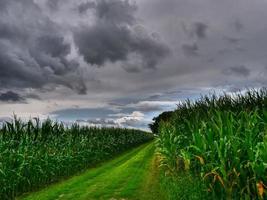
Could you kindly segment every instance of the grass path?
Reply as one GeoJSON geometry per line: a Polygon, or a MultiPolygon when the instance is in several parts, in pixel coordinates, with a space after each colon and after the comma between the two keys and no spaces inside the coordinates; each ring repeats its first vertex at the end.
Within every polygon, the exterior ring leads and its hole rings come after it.
{"type": "Polygon", "coordinates": [[[50,186],[40,191],[21,198],[21,200],[74,200],[114,199],[122,199],[143,200],[155,199],[159,200],[164,199],[160,193],[159,185],[157,177],[157,167],[155,166],[154,147],[154,143],[150,143],[141,146],[95,168],[90,169],[80,175],[71,178],[65,181],[50,186]]]}

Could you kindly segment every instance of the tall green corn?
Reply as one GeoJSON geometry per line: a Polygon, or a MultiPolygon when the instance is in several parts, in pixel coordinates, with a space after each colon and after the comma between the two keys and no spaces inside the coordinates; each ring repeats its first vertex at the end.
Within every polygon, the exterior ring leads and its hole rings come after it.
{"type": "Polygon", "coordinates": [[[38,119],[31,120],[25,123],[15,117],[12,122],[6,122],[0,130],[0,200],[13,199],[20,194],[34,190],[61,179],[67,177],[107,159],[123,151],[152,139],[153,135],[149,133],[138,130],[111,128],[82,127],[74,123],[70,128],[65,127],[62,123],[53,122],[49,119],[43,122],[38,119]]]}
{"type": "Polygon", "coordinates": [[[187,171],[197,176],[201,177],[207,186],[207,191],[210,192],[214,199],[260,199],[267,198],[266,192],[267,178],[267,95],[266,88],[258,91],[249,91],[245,94],[237,94],[233,96],[226,95],[218,97],[214,95],[210,97],[203,97],[199,100],[195,102],[188,101],[178,107],[174,113],[172,119],[168,122],[162,122],[160,125],[160,132],[157,142],[158,150],[162,156],[162,164],[167,174],[178,174],[182,171],[187,171]]]}

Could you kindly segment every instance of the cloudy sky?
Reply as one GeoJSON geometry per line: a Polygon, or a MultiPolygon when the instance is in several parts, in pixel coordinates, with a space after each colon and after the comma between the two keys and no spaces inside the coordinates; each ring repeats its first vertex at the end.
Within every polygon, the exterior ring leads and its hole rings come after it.
{"type": "Polygon", "coordinates": [[[194,99],[203,94],[223,91],[232,92],[252,87],[257,88],[267,86],[267,0],[130,0],[0,0],[0,121],[6,120],[14,113],[23,118],[36,117],[45,118],[49,116],[54,119],[67,122],[78,122],[84,124],[146,128],[153,117],[163,111],[174,109],[178,102],[187,98],[194,99]]]}

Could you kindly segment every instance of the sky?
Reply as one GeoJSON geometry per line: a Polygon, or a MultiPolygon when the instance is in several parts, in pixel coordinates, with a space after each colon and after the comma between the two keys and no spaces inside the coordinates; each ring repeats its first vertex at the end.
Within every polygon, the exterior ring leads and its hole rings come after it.
{"type": "Polygon", "coordinates": [[[213,93],[242,91],[248,88],[257,88],[266,87],[267,81],[267,0],[131,0],[0,0],[0,121],[8,120],[15,114],[22,118],[38,117],[42,119],[49,117],[53,119],[67,123],[75,122],[86,125],[107,126],[114,126],[146,129],[153,117],[164,111],[175,109],[177,104],[186,99],[195,99],[202,95],[213,93]]]}

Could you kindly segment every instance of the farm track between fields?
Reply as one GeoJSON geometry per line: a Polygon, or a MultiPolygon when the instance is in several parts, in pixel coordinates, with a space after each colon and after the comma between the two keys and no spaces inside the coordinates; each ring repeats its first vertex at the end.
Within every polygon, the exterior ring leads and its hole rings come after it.
{"type": "Polygon", "coordinates": [[[81,174],[56,184],[51,185],[44,189],[20,198],[22,200],[74,200],[113,199],[130,199],[135,200],[148,199],[163,199],[160,193],[159,185],[157,177],[158,173],[155,165],[154,152],[155,148],[153,143],[149,143],[136,148],[123,154],[122,155],[95,168],[92,168],[81,174]]]}

